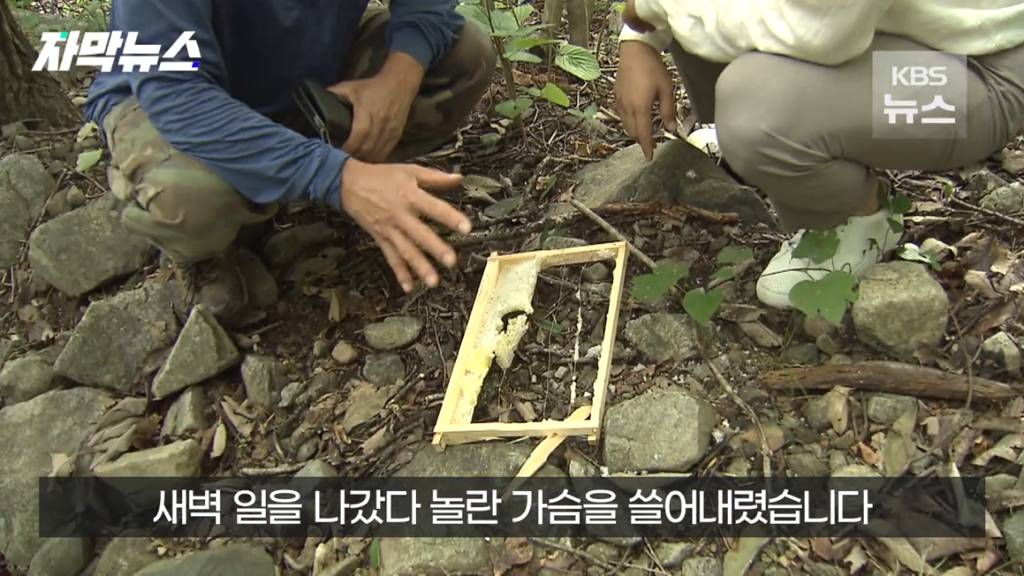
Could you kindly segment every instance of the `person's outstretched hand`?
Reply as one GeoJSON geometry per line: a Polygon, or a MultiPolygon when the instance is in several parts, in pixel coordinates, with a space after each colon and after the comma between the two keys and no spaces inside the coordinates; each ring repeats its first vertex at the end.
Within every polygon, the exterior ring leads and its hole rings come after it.
{"type": "Polygon", "coordinates": [[[462,234],[470,233],[471,225],[469,218],[448,203],[430,194],[427,190],[449,189],[461,185],[461,176],[410,164],[370,164],[351,157],[346,162],[342,173],[341,206],[362,228],[368,232],[382,251],[402,288],[409,293],[414,287],[413,272],[430,287],[438,286],[439,277],[427,254],[449,269],[456,264],[456,254],[452,247],[439,237],[422,219],[432,220],[462,234]]]}
{"type": "Polygon", "coordinates": [[[617,109],[627,134],[639,142],[647,160],[653,159],[654,145],[652,130],[652,106],[657,100],[663,125],[670,131],[676,131],[676,115],[673,83],[669,72],[657,51],[649,45],[639,41],[625,41],[620,44],[620,56],[615,88],[617,109]]]}
{"type": "Polygon", "coordinates": [[[351,155],[366,162],[383,162],[396,147],[405,128],[412,104],[419,90],[424,73],[422,66],[410,56],[397,52],[391,55],[377,74],[368,78],[341,82],[329,87],[330,91],[351,104],[353,109],[353,121],[350,135],[342,147],[351,155]]]}

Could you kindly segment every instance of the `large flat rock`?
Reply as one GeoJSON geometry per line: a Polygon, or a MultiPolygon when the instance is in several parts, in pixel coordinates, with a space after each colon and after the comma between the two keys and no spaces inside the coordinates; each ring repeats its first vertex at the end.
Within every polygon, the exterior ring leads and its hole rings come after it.
{"type": "Polygon", "coordinates": [[[610,407],[607,412],[604,425],[604,462],[612,472],[642,471],[659,472],[685,471],[699,461],[709,447],[712,430],[719,417],[708,403],[677,389],[662,389],[648,392],[610,407]]]}
{"type": "Polygon", "coordinates": [[[154,378],[152,389],[153,397],[162,398],[212,377],[241,361],[241,356],[232,339],[216,320],[211,312],[201,305],[197,305],[193,309],[166,362],[154,378]]]}
{"type": "Polygon", "coordinates": [[[52,391],[29,400],[0,410],[0,457],[4,470],[0,477],[0,553],[17,566],[26,567],[43,542],[38,535],[38,477],[51,475],[55,455],[67,456],[76,452],[102,414],[116,401],[105,391],[87,388],[74,388],[69,390],[52,391]]]}
{"type": "Polygon", "coordinates": [[[949,301],[946,292],[923,264],[901,261],[880,264],[871,269],[861,280],[859,287],[859,298],[852,306],[852,316],[858,337],[867,344],[899,357],[910,358],[920,348],[937,346],[945,333],[948,320],[949,301]]]}
{"type": "Polygon", "coordinates": [[[30,237],[28,258],[34,273],[62,292],[71,296],[82,295],[116,278],[124,276],[140,269],[148,260],[152,252],[149,242],[141,236],[129,232],[122,224],[118,215],[116,198],[109,194],[89,204],[45,223],[37,228],[30,237]]]}
{"type": "Polygon", "coordinates": [[[56,188],[56,182],[36,157],[24,154],[13,154],[0,159],[0,268],[8,268],[16,264],[21,250],[22,243],[28,236],[33,225],[43,212],[48,196],[56,188]]]}
{"type": "MultiPolygon", "coordinates": [[[[737,213],[742,221],[754,223],[761,222],[771,224],[773,220],[766,204],[752,188],[738,184],[710,158],[686,141],[676,140],[660,144],[656,149],[653,161],[647,162],[639,145],[635,144],[617,152],[607,159],[584,167],[576,176],[577,184],[573,191],[573,198],[593,209],[607,204],[657,201],[680,202],[716,211],[737,213]]],[[[557,215],[573,210],[565,205],[554,205],[551,211],[557,215]]]]}
{"type": "Polygon", "coordinates": [[[91,304],[57,360],[54,368],[56,373],[81,384],[107,388],[125,393],[132,392],[146,376],[159,368],[158,355],[171,347],[178,332],[178,322],[174,312],[174,288],[166,284],[151,284],[91,304]]]}
{"type": "Polygon", "coordinates": [[[273,559],[262,548],[251,545],[230,545],[225,547],[196,552],[150,564],[134,575],[136,576],[274,576],[276,572],[273,559]]]}

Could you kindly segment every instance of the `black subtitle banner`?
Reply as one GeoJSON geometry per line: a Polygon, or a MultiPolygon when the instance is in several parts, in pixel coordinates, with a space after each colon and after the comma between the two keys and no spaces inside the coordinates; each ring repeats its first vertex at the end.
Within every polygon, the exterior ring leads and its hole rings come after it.
{"type": "Polygon", "coordinates": [[[534,478],[517,482],[509,478],[189,478],[40,478],[40,535],[44,537],[88,536],[93,537],[303,537],[313,533],[338,536],[425,537],[536,536],[645,537],[754,536],[829,536],[984,537],[985,503],[983,478],[782,478],[656,477],[534,478]]]}

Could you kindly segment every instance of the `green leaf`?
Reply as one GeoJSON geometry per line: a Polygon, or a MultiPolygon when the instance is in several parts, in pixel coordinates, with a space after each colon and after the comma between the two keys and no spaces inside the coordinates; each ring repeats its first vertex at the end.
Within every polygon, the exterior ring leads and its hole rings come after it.
{"type": "Polygon", "coordinates": [[[712,317],[720,306],[724,298],[724,294],[718,289],[707,292],[702,288],[690,290],[685,294],[682,304],[684,309],[691,318],[701,326],[708,326],[712,317]]]}
{"type": "Polygon", "coordinates": [[[560,87],[548,81],[540,92],[540,96],[550,102],[559,106],[566,107],[570,106],[570,99],[560,87]]]}
{"type": "Polygon", "coordinates": [[[722,249],[717,256],[717,262],[721,264],[735,264],[749,260],[753,258],[753,251],[749,247],[741,246],[731,245],[722,249]]]}
{"type": "Polygon", "coordinates": [[[374,538],[369,548],[369,559],[370,567],[374,569],[379,569],[381,565],[380,538],[374,538]]]}
{"type": "Polygon", "coordinates": [[[689,273],[688,267],[684,264],[676,262],[661,263],[652,273],[638,276],[634,279],[630,294],[639,301],[646,303],[654,303],[660,300],[678,281],[687,277],[689,273]]]}
{"type": "Polygon", "coordinates": [[[799,283],[792,288],[789,298],[794,307],[809,316],[818,314],[834,325],[840,325],[848,305],[854,303],[859,297],[856,287],[857,279],[846,271],[832,271],[819,280],[806,280],[799,283]]]}
{"type": "Polygon", "coordinates": [[[518,97],[513,100],[508,100],[500,103],[495,106],[495,111],[509,119],[514,119],[525,113],[533,105],[533,100],[528,97],[518,97]]]}
{"type": "Polygon", "coordinates": [[[912,205],[912,201],[908,196],[901,194],[894,194],[889,199],[889,209],[892,214],[903,214],[909,211],[912,205]]]}
{"type": "Polygon", "coordinates": [[[712,277],[716,279],[725,280],[730,280],[736,277],[736,269],[732,267],[725,267],[718,270],[714,273],[712,277]]]}
{"type": "Polygon", "coordinates": [[[820,231],[810,230],[805,232],[793,253],[793,258],[805,258],[810,259],[813,263],[818,264],[825,262],[831,258],[836,254],[839,244],[839,240],[835,230],[820,231]]]}
{"type": "Polygon", "coordinates": [[[610,5],[612,9],[620,14],[624,12],[626,6],[626,2],[614,2],[610,5]]]}
{"type": "Polygon", "coordinates": [[[555,64],[567,72],[585,81],[591,81],[597,79],[601,75],[599,63],[595,55],[587,49],[566,43],[559,44],[559,51],[555,58],[555,64]]]}
{"type": "Polygon", "coordinates": [[[510,40],[505,46],[511,51],[518,50],[528,50],[535,47],[559,43],[560,41],[555,39],[540,37],[527,37],[525,38],[515,38],[510,40]]]}
{"type": "Polygon", "coordinates": [[[534,7],[530,4],[523,4],[515,7],[512,11],[514,17],[521,26],[534,12],[534,7]]]}
{"type": "Polygon", "coordinates": [[[455,10],[465,18],[475,20],[484,26],[485,30],[489,30],[489,25],[486,13],[483,7],[476,5],[472,5],[460,4],[455,10]]]}
{"type": "Polygon", "coordinates": [[[512,52],[506,52],[505,57],[510,61],[515,62],[538,63],[543,62],[542,58],[530,52],[523,50],[519,50],[512,52]]]}
{"type": "Polygon", "coordinates": [[[567,334],[570,331],[567,327],[559,323],[544,319],[536,320],[537,325],[542,329],[557,335],[567,334]]]}
{"type": "Polygon", "coordinates": [[[80,153],[77,159],[77,163],[76,168],[78,172],[83,173],[87,172],[97,165],[102,156],[102,149],[96,149],[80,153]]]}

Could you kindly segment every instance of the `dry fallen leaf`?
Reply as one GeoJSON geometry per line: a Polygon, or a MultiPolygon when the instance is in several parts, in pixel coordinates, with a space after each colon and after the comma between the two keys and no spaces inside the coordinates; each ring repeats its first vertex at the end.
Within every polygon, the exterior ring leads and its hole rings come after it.
{"type": "Polygon", "coordinates": [[[844,563],[849,565],[849,574],[855,574],[868,563],[868,559],[861,546],[858,543],[843,560],[844,563]]]}
{"type": "Polygon", "coordinates": [[[841,434],[845,432],[848,426],[849,414],[849,396],[852,389],[842,386],[837,386],[824,395],[827,411],[828,418],[833,428],[837,434],[841,434]]]}
{"type": "Polygon", "coordinates": [[[222,456],[226,450],[228,433],[225,425],[221,420],[217,425],[211,449],[211,458],[216,459],[222,456]]]}

